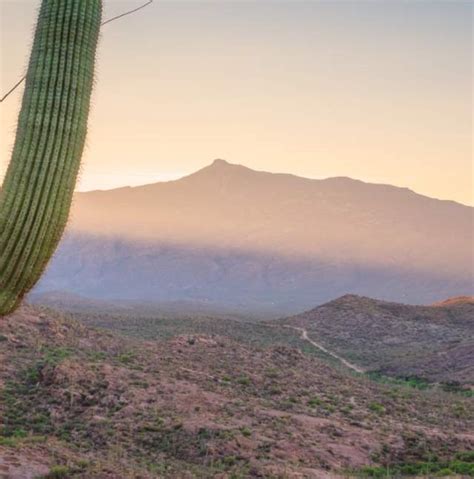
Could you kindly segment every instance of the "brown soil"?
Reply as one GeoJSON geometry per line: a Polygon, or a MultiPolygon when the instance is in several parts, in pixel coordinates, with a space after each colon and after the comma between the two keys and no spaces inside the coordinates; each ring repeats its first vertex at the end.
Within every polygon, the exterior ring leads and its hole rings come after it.
{"type": "Polygon", "coordinates": [[[246,347],[225,337],[200,335],[192,336],[183,335],[164,342],[140,341],[89,328],[56,313],[24,307],[14,314],[0,319],[0,478],[36,478],[59,466],[66,468],[63,477],[98,478],[216,478],[220,479],[257,478],[339,478],[348,470],[365,465],[421,460],[433,454],[443,458],[474,447],[472,404],[468,399],[445,393],[378,384],[336,369],[295,349],[276,347],[264,349],[246,347]]]}

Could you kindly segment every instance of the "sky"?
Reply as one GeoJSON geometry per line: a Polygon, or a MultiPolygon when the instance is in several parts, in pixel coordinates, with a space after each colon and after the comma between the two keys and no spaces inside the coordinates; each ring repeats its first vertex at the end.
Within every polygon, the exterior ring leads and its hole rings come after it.
{"type": "MultiPolygon", "coordinates": [[[[144,10],[103,27],[97,60],[97,74],[87,142],[78,189],[83,191],[149,183],[177,178],[202,168],[218,157],[259,170],[290,173],[313,178],[346,176],[366,181],[407,187],[427,196],[473,205],[472,120],[472,40],[473,8],[468,1],[378,0],[326,1],[202,1],[156,0],[144,10]]],[[[6,92],[25,72],[39,0],[0,0],[0,94],[6,92]]],[[[10,156],[22,92],[20,88],[0,106],[0,180],[4,175],[10,156]]],[[[105,1],[104,19],[136,7],[144,1],[105,1]]]]}

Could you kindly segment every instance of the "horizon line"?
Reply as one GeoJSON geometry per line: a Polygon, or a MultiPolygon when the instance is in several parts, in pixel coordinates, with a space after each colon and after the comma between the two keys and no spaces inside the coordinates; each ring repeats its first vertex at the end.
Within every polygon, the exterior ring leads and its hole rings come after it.
{"type": "MultiPolygon", "coordinates": [[[[472,204],[464,203],[453,199],[430,196],[426,194],[418,192],[406,186],[398,185],[390,183],[381,182],[365,179],[355,178],[347,176],[312,177],[299,175],[287,172],[279,172],[255,169],[240,163],[233,163],[223,159],[218,158],[190,173],[180,173],[176,175],[163,175],[170,177],[167,179],[160,179],[156,181],[142,183],[135,185],[126,184],[109,188],[78,189],[73,192],[82,194],[98,192],[107,192],[127,188],[138,188],[165,183],[169,183],[179,181],[214,165],[219,161],[230,166],[238,166],[257,173],[265,173],[273,175],[283,175],[290,176],[306,180],[322,181],[338,179],[345,179],[356,182],[360,182],[365,184],[379,186],[387,186],[399,189],[407,190],[417,195],[434,200],[455,203],[465,207],[474,208],[474,199],[472,204]]],[[[132,176],[147,176],[145,175],[129,175],[132,176]]]]}

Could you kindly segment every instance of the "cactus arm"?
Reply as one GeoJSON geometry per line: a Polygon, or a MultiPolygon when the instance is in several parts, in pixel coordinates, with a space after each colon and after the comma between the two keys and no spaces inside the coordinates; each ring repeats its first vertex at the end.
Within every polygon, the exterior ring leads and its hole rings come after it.
{"type": "Polygon", "coordinates": [[[26,293],[36,283],[57,246],[67,221],[86,136],[87,122],[92,88],[96,49],[101,19],[101,0],[43,0],[37,24],[34,42],[26,79],[26,84],[12,156],[0,195],[0,315],[12,311],[26,293]]]}

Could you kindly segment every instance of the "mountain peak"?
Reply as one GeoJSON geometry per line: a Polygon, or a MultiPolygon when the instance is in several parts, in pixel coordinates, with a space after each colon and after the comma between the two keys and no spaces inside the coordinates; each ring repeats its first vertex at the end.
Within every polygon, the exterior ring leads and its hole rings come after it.
{"type": "Polygon", "coordinates": [[[231,171],[229,170],[235,171],[239,170],[252,171],[251,169],[239,164],[229,162],[226,160],[218,158],[214,160],[211,164],[203,168],[204,170],[219,171],[231,171]]]}
{"type": "Polygon", "coordinates": [[[186,178],[198,178],[207,177],[211,178],[220,177],[233,177],[238,174],[242,174],[255,173],[255,171],[248,168],[244,166],[239,164],[231,163],[223,159],[217,158],[213,162],[194,173],[193,173],[186,178]]]}
{"type": "Polygon", "coordinates": [[[217,167],[227,166],[231,166],[231,164],[225,160],[223,159],[218,158],[214,160],[210,166],[217,167]]]}

